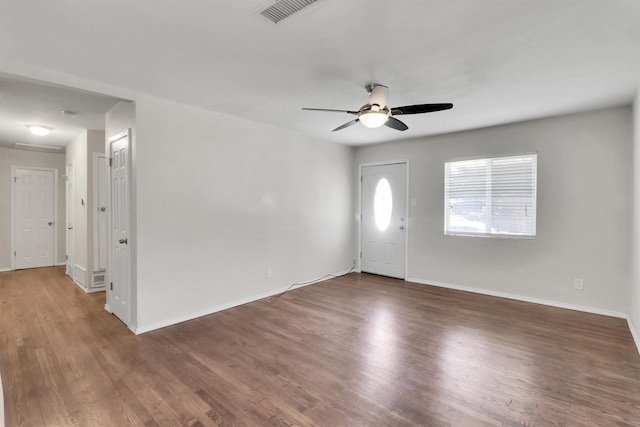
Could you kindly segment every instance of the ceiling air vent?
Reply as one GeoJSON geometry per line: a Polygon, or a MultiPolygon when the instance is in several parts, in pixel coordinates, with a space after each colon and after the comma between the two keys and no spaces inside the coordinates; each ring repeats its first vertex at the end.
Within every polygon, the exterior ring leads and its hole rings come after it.
{"type": "Polygon", "coordinates": [[[14,143],[13,146],[14,149],[18,149],[32,151],[36,151],[54,153],[58,153],[63,151],[64,147],[48,146],[30,144],[18,143],[14,143]]]}
{"type": "Polygon", "coordinates": [[[263,9],[259,9],[258,13],[276,24],[318,1],[319,0],[280,0],[275,3],[263,9]]]}

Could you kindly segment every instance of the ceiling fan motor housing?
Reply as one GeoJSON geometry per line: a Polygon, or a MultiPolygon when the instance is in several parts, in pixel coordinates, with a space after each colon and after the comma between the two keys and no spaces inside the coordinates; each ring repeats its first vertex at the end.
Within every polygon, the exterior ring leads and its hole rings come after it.
{"type": "Polygon", "coordinates": [[[388,89],[386,86],[378,84],[371,84],[366,86],[366,88],[369,93],[369,102],[370,106],[377,105],[383,110],[387,105],[387,97],[388,89]]]}

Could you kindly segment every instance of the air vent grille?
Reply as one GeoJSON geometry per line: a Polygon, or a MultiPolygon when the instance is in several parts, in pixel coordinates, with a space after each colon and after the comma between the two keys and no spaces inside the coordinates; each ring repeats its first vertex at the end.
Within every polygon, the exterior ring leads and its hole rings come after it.
{"type": "Polygon", "coordinates": [[[307,7],[318,1],[319,0],[280,0],[264,9],[258,11],[260,15],[265,17],[275,24],[276,24],[285,19],[307,7]]]}
{"type": "Polygon", "coordinates": [[[14,149],[18,149],[32,151],[37,151],[53,153],[58,153],[63,151],[65,147],[48,146],[20,143],[14,143],[13,146],[14,149]]]}

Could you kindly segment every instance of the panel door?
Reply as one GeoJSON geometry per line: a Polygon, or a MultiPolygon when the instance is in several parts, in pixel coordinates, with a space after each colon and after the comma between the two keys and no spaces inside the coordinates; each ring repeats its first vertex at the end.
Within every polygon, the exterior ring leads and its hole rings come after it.
{"type": "Polygon", "coordinates": [[[394,164],[362,167],[361,234],[361,271],[397,278],[405,278],[406,205],[406,163],[394,164]]]}
{"type": "Polygon", "coordinates": [[[54,223],[55,186],[54,171],[23,168],[16,168],[14,177],[14,250],[15,259],[14,268],[21,269],[50,266],[54,265],[54,247],[55,243],[54,234],[55,230],[54,223]]]}
{"type": "Polygon", "coordinates": [[[111,154],[112,162],[110,182],[111,186],[110,198],[111,202],[111,240],[110,244],[112,257],[111,265],[112,269],[110,277],[111,283],[109,294],[109,302],[112,312],[126,324],[129,325],[130,271],[129,229],[130,225],[129,172],[129,132],[111,142],[111,154]]]}

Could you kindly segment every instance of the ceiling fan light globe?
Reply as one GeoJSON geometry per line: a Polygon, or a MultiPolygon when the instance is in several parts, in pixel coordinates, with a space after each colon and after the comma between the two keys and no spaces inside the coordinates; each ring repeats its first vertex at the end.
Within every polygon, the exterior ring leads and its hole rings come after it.
{"type": "Polygon", "coordinates": [[[372,128],[376,128],[380,127],[384,125],[388,119],[388,113],[380,111],[377,112],[373,111],[369,111],[360,113],[359,120],[365,127],[372,128]]]}

